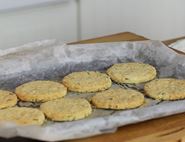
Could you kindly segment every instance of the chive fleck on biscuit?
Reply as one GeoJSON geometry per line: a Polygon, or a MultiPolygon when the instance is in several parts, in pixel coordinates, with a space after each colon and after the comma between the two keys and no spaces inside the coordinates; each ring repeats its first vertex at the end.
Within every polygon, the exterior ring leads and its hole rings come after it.
{"type": "Polygon", "coordinates": [[[130,89],[116,88],[112,88],[105,91],[101,92],[100,92],[96,94],[92,98],[92,102],[97,108],[110,109],[128,109],[135,108],[141,106],[144,102],[144,95],[141,93],[137,91],[130,89]]]}
{"type": "Polygon", "coordinates": [[[43,102],[56,99],[65,96],[67,92],[67,88],[63,85],[60,83],[55,82],[51,81],[33,81],[21,85],[16,88],[15,92],[20,100],[24,101],[39,102],[43,102]]]}
{"type": "Polygon", "coordinates": [[[157,79],[145,84],[144,89],[144,90],[149,97],[159,100],[173,100],[184,99],[185,97],[185,80],[181,80],[169,78],[164,78],[162,79],[157,79]]]}
{"type": "Polygon", "coordinates": [[[1,109],[14,106],[15,104],[16,106],[17,100],[17,96],[13,93],[8,91],[2,90],[0,90],[0,109],[1,109]]]}
{"type": "Polygon", "coordinates": [[[119,83],[131,83],[129,84],[136,83],[141,83],[149,81],[155,78],[156,76],[156,69],[152,66],[148,64],[140,63],[118,63],[120,64],[115,64],[107,70],[107,74],[111,77],[112,80],[119,83]]]}
{"type": "Polygon", "coordinates": [[[111,87],[112,82],[109,76],[103,73],[92,71],[85,71],[81,72],[74,72],[64,77],[63,82],[63,83],[70,91],[81,92],[93,92],[105,90],[111,87]]]}
{"type": "Polygon", "coordinates": [[[63,98],[61,99],[55,100],[43,103],[40,107],[40,110],[43,111],[47,118],[48,118],[54,121],[69,121],[81,119],[86,117],[91,114],[92,111],[90,103],[86,100],[85,99],[67,98],[63,98]]]}
{"type": "Polygon", "coordinates": [[[13,107],[9,108],[0,110],[0,121],[8,121],[23,125],[40,125],[44,123],[45,117],[43,113],[39,110],[34,108],[18,107],[13,107]]]}

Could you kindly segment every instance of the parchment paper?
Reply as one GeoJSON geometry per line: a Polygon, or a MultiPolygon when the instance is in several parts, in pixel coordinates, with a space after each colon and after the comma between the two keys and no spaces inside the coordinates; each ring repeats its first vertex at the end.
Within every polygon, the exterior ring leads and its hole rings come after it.
{"type": "MultiPolygon", "coordinates": [[[[181,79],[185,79],[185,56],[178,54],[164,45],[159,41],[137,42],[102,43],[97,44],[67,45],[63,44],[54,40],[49,41],[42,41],[26,45],[6,51],[2,51],[0,58],[0,85],[2,89],[14,90],[15,87],[25,82],[41,79],[42,80],[52,80],[59,81],[67,74],[74,71],[89,70],[100,70],[102,72],[115,63],[122,62],[139,62],[148,63],[156,67],[158,73],[158,77],[172,77],[181,79]]],[[[52,141],[63,140],[86,137],[109,132],[115,131],[117,127],[129,124],[178,113],[185,112],[185,100],[175,101],[168,102],[168,101],[161,102],[146,98],[145,104],[139,108],[130,110],[120,111],[97,109],[93,108],[93,114],[89,117],[85,119],[71,122],[54,122],[46,121],[43,126],[16,126],[15,124],[2,122],[0,125],[0,137],[4,137],[8,138],[16,136],[20,136],[25,137],[47,141],[52,141]]],[[[143,84],[139,85],[117,84],[113,83],[113,87],[120,87],[136,89],[142,91],[143,84]]],[[[90,99],[93,93],[87,94],[78,94],[71,92],[65,97],[82,97],[90,99]]],[[[21,106],[28,105],[23,102],[17,104],[21,106]]],[[[38,104],[27,104],[38,108],[38,104]]]]}

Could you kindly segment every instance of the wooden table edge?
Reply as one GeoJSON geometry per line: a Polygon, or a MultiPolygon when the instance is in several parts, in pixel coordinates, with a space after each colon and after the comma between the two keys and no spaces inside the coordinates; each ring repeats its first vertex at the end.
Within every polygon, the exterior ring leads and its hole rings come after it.
{"type": "Polygon", "coordinates": [[[113,42],[128,41],[138,41],[143,40],[147,40],[149,39],[143,36],[139,35],[138,35],[134,33],[128,32],[123,32],[119,33],[108,35],[103,36],[89,39],[77,41],[68,43],[69,44],[87,44],[96,43],[109,42],[113,42]]]}

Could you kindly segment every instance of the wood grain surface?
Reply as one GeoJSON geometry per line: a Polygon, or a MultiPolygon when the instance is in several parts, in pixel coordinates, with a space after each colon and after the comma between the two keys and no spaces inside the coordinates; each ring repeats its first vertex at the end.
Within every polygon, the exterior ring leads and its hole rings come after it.
{"type": "Polygon", "coordinates": [[[101,37],[90,39],[80,41],[68,43],[71,44],[85,44],[94,43],[109,42],[113,42],[128,41],[137,41],[148,40],[147,38],[130,32],[122,32],[124,33],[112,34],[114,35],[109,35],[102,37],[101,37]]]}

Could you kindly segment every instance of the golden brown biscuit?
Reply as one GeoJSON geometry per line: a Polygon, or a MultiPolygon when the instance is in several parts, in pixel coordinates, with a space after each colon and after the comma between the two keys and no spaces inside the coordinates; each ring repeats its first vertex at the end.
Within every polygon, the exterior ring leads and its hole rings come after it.
{"type": "Polygon", "coordinates": [[[185,80],[181,80],[169,78],[164,78],[162,79],[157,79],[145,84],[144,89],[147,95],[152,98],[159,100],[173,100],[184,99],[185,97],[185,80]]]}
{"type": "Polygon", "coordinates": [[[149,81],[155,78],[156,76],[156,69],[152,66],[148,64],[140,63],[118,63],[120,64],[115,64],[107,70],[107,74],[110,76],[113,81],[120,83],[141,83],[149,81]]]}
{"type": "Polygon", "coordinates": [[[50,81],[33,81],[21,85],[16,88],[15,92],[20,100],[24,101],[39,102],[43,102],[56,99],[65,96],[67,92],[67,88],[63,85],[61,83],[50,81]]]}
{"type": "Polygon", "coordinates": [[[80,92],[93,92],[105,90],[109,88],[110,88],[112,83],[110,78],[106,74],[95,71],[85,71],[81,72],[74,72],[64,77],[63,81],[62,81],[65,86],[71,91],[80,92]]]}
{"type": "Polygon", "coordinates": [[[141,93],[137,91],[129,89],[117,88],[113,88],[97,93],[96,95],[92,97],[92,102],[97,108],[112,109],[128,109],[135,108],[141,106],[144,102],[144,95],[141,93]]]}
{"type": "Polygon", "coordinates": [[[16,106],[17,100],[17,96],[13,93],[8,91],[2,90],[0,90],[0,109],[1,109],[14,106],[15,104],[16,106]]]}
{"type": "Polygon", "coordinates": [[[7,121],[14,122],[18,124],[25,125],[40,125],[44,123],[45,118],[43,113],[39,110],[34,108],[18,107],[13,107],[9,108],[0,110],[0,121],[7,121]]]}
{"type": "Polygon", "coordinates": [[[43,103],[40,107],[41,111],[43,111],[47,118],[48,118],[54,121],[69,121],[81,119],[86,117],[91,114],[92,111],[91,106],[88,101],[84,99],[68,98],[64,98],[56,100],[55,100],[43,103]]]}

